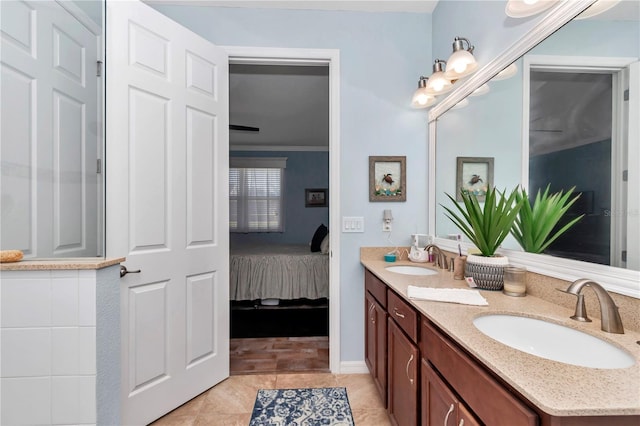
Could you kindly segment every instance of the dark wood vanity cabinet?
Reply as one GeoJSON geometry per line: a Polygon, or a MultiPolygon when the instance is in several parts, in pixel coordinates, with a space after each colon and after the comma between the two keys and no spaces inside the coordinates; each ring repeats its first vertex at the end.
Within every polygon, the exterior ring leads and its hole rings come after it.
{"type": "Polygon", "coordinates": [[[387,406],[387,323],[386,300],[386,285],[379,280],[366,269],[365,277],[365,361],[373,379],[385,407],[387,406]]]}
{"type": "Polygon", "coordinates": [[[426,360],[422,359],[421,364],[421,408],[422,426],[447,426],[451,425],[460,426],[480,426],[481,424],[464,404],[460,402],[454,393],[431,366],[426,360]]]}
{"type": "Polygon", "coordinates": [[[388,413],[392,424],[404,426],[418,425],[419,378],[419,362],[420,356],[418,346],[412,342],[396,323],[390,315],[388,321],[388,413]]]}

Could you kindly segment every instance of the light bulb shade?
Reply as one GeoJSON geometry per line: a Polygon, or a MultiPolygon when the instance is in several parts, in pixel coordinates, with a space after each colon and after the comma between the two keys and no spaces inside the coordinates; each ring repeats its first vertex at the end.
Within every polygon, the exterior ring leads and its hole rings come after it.
{"type": "Polygon", "coordinates": [[[451,80],[456,80],[469,75],[476,71],[478,69],[478,65],[473,54],[474,47],[470,45],[469,40],[459,37],[455,37],[453,44],[453,52],[446,64],[445,77],[451,80]],[[465,49],[464,45],[466,42],[467,48],[465,49]]]}
{"type": "Polygon", "coordinates": [[[507,79],[513,76],[517,73],[518,69],[516,64],[514,62],[504,69],[491,79],[493,81],[498,81],[502,80],[507,79]]]}
{"type": "Polygon", "coordinates": [[[573,19],[578,20],[586,19],[595,16],[604,12],[608,10],[620,2],[620,0],[598,0],[576,17],[573,19]]]}
{"type": "Polygon", "coordinates": [[[445,77],[443,69],[443,64],[446,64],[446,62],[438,59],[435,60],[433,67],[433,74],[429,78],[426,85],[426,92],[432,95],[440,95],[448,92],[453,89],[453,85],[451,81],[445,77]]]}
{"type": "Polygon", "coordinates": [[[469,100],[466,98],[464,98],[451,108],[453,110],[463,108],[469,105],[469,100]]]}
{"type": "Polygon", "coordinates": [[[418,88],[412,97],[411,106],[414,108],[426,108],[433,105],[436,101],[436,97],[434,95],[427,93],[425,88],[418,88]]]}
{"type": "Polygon", "coordinates": [[[533,16],[546,10],[558,2],[558,0],[508,0],[507,4],[505,7],[505,12],[509,17],[518,18],[533,16]]]}
{"type": "Polygon", "coordinates": [[[480,96],[485,94],[489,92],[490,90],[489,85],[485,83],[477,89],[472,92],[469,96],[480,96]]]}

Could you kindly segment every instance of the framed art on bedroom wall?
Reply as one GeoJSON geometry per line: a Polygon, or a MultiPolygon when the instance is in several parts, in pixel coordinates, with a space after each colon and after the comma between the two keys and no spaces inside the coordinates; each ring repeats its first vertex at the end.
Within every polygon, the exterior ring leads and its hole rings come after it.
{"type": "Polygon", "coordinates": [[[312,188],[314,189],[305,189],[305,207],[328,207],[328,189],[312,188]]]}

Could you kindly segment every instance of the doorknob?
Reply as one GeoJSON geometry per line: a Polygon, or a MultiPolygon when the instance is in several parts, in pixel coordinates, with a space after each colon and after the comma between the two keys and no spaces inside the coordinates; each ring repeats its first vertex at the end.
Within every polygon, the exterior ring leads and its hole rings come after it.
{"type": "Polygon", "coordinates": [[[126,274],[131,273],[139,273],[142,271],[140,270],[133,270],[129,271],[124,265],[120,265],[120,276],[121,278],[125,276],[126,274]]]}

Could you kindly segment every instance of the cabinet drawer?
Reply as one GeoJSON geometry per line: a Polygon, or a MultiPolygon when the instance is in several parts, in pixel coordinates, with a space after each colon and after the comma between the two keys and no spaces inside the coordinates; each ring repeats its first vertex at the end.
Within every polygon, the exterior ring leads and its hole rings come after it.
{"type": "Polygon", "coordinates": [[[369,270],[365,269],[365,290],[372,294],[374,297],[380,304],[383,308],[387,308],[387,288],[386,284],[379,279],[372,273],[369,270]]]}
{"type": "Polygon", "coordinates": [[[489,425],[495,425],[500,424],[517,426],[522,425],[533,426],[538,424],[537,414],[530,409],[490,375],[474,360],[465,353],[426,320],[422,320],[421,340],[423,357],[427,358],[434,366],[483,423],[489,425]]]}
{"type": "Polygon", "coordinates": [[[392,291],[393,290],[387,289],[387,308],[390,318],[393,318],[403,331],[409,336],[412,341],[417,343],[418,339],[418,316],[415,310],[411,306],[392,291]]]}

